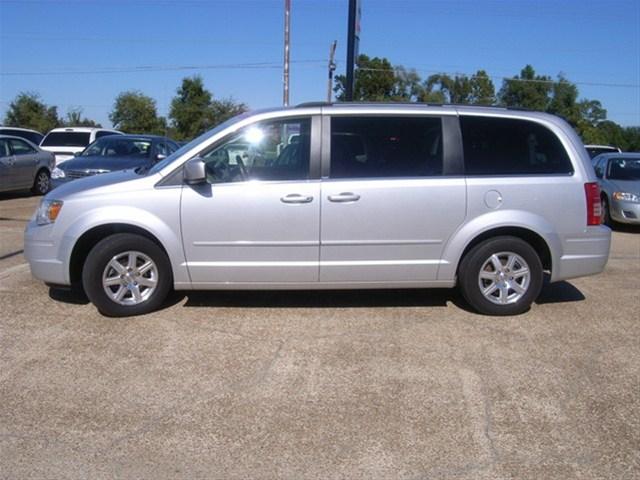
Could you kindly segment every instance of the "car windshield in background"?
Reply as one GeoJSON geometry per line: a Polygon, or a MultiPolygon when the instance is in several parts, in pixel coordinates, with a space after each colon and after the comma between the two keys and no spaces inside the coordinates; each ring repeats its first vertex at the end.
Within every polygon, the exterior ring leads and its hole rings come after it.
{"type": "Polygon", "coordinates": [[[616,148],[612,147],[587,147],[586,149],[589,154],[591,158],[593,158],[600,154],[605,153],[614,153],[619,151],[616,148]]]}
{"type": "Polygon", "coordinates": [[[136,156],[148,158],[151,150],[151,141],[144,139],[134,139],[122,138],[116,135],[111,135],[98,140],[88,147],[82,152],[82,156],[124,157],[131,157],[136,156]]]}
{"type": "Polygon", "coordinates": [[[84,147],[88,145],[90,138],[90,132],[52,132],[45,137],[41,146],[73,147],[84,147]]]}
{"type": "Polygon", "coordinates": [[[611,159],[608,178],[611,180],[625,180],[636,181],[640,180],[640,157],[636,158],[621,158],[611,159]]]}
{"type": "Polygon", "coordinates": [[[181,147],[163,160],[157,163],[150,170],[144,170],[144,173],[150,175],[158,172],[169,165],[188,151],[202,143],[202,142],[234,124],[251,115],[251,112],[245,112],[229,119],[211,130],[204,133],[198,137],[181,147]]]}

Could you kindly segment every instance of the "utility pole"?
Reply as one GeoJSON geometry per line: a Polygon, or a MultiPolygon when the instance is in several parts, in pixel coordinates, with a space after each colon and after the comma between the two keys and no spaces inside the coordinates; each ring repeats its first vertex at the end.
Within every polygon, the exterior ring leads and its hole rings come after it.
{"type": "Polygon", "coordinates": [[[335,39],[330,48],[330,53],[328,67],[328,81],[327,96],[327,100],[330,104],[332,100],[333,76],[334,72],[336,68],[336,65],[334,61],[335,53],[337,45],[337,41],[335,39]]]}
{"type": "Polygon", "coordinates": [[[284,29],[284,72],[283,79],[284,84],[283,93],[283,106],[289,106],[289,80],[290,46],[290,0],[285,0],[284,29]]]}
{"type": "Polygon", "coordinates": [[[348,13],[348,26],[347,51],[346,72],[345,101],[353,101],[354,75],[354,69],[358,48],[360,29],[360,9],[359,0],[349,0],[348,13]]]}

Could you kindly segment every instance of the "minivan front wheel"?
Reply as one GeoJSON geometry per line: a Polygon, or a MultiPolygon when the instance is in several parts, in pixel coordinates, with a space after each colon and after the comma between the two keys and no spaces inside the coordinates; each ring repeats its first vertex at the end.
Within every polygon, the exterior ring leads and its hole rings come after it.
{"type": "Polygon", "coordinates": [[[531,245],[517,237],[504,236],[485,240],[471,249],[463,259],[458,272],[460,287],[467,302],[478,312],[489,315],[515,315],[525,312],[539,295],[543,282],[543,268],[539,257],[531,245]]]}
{"type": "Polygon", "coordinates": [[[157,244],[145,237],[133,234],[124,233],[109,236],[96,244],[87,257],[82,274],[83,287],[89,298],[103,315],[118,317],[145,314],[159,308],[170,290],[172,279],[170,263],[165,253],[157,244]]]}

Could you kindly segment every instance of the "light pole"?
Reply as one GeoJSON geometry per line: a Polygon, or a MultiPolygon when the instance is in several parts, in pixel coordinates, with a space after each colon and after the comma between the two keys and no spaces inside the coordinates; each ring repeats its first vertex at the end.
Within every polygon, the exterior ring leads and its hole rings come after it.
{"type": "Polygon", "coordinates": [[[290,47],[290,0],[285,0],[284,30],[284,61],[283,84],[284,82],[283,91],[283,106],[289,106],[289,69],[290,47]]]}

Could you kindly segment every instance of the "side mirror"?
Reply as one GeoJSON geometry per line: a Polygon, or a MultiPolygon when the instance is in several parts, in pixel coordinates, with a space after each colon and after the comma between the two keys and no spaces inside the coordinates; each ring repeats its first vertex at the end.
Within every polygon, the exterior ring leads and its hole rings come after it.
{"type": "Polygon", "coordinates": [[[81,155],[82,153],[82,151],[77,151],[79,152],[74,152],[74,157],[77,157],[81,155]]]}
{"type": "Polygon", "coordinates": [[[155,155],[155,161],[158,162],[164,160],[167,156],[165,154],[159,153],[155,155]]]}
{"type": "Polygon", "coordinates": [[[191,185],[196,185],[201,184],[206,182],[206,178],[205,163],[202,158],[196,157],[187,161],[184,166],[184,173],[183,177],[186,184],[191,185]]]}

